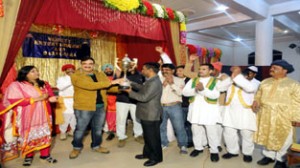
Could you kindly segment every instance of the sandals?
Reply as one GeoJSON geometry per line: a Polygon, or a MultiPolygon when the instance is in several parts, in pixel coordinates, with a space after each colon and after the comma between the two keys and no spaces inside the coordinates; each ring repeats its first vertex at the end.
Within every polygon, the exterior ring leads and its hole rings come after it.
{"type": "Polygon", "coordinates": [[[23,162],[23,166],[31,166],[31,165],[33,161],[33,157],[29,157],[25,158],[23,162]]]}
{"type": "Polygon", "coordinates": [[[47,157],[43,158],[45,157],[40,157],[41,161],[43,162],[52,164],[57,163],[57,160],[55,159],[50,156],[47,157]]]}

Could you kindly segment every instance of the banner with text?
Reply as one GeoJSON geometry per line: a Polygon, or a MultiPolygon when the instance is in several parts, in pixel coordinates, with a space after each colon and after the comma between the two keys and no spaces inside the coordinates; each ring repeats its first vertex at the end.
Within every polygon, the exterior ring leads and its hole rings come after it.
{"type": "Polygon", "coordinates": [[[86,53],[86,51],[82,51],[83,49],[86,50],[88,44],[88,51],[90,48],[90,40],[88,39],[73,37],[54,35],[39,33],[30,32],[26,37],[24,41],[22,49],[23,49],[23,56],[26,57],[49,58],[53,58],[76,59],[80,59],[84,57],[89,55],[79,54],[82,53],[86,53]]]}

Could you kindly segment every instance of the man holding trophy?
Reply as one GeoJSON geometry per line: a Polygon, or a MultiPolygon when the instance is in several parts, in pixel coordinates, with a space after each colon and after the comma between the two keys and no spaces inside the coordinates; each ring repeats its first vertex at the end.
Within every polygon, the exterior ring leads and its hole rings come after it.
{"type": "MultiPolygon", "coordinates": [[[[142,128],[140,122],[136,117],[136,106],[137,102],[135,99],[129,98],[129,96],[127,92],[121,92],[117,95],[116,110],[117,111],[116,118],[116,129],[117,135],[119,140],[118,147],[123,147],[125,146],[127,137],[126,132],[126,123],[128,115],[128,111],[129,112],[132,119],[133,125],[133,131],[135,139],[135,141],[140,142],[138,143],[143,143],[143,133],[142,128]]],[[[121,90],[128,89],[130,88],[130,81],[140,84],[144,83],[144,79],[142,75],[138,72],[136,68],[137,64],[137,59],[133,59],[133,61],[130,60],[127,55],[122,60],[122,67],[123,71],[120,76],[124,78],[124,82],[119,86],[121,90]]]]}

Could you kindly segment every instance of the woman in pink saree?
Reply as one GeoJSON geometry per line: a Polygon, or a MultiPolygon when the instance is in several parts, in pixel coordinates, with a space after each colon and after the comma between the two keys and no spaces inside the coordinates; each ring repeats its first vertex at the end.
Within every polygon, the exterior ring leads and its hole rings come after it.
{"type": "Polygon", "coordinates": [[[4,135],[6,143],[3,148],[4,152],[4,161],[18,157],[18,150],[20,150],[23,158],[25,158],[22,166],[30,166],[32,163],[35,151],[40,150],[40,159],[45,162],[50,163],[55,163],[58,161],[52,158],[50,154],[52,121],[50,102],[56,102],[57,99],[48,83],[39,79],[39,73],[36,67],[32,66],[24,66],[19,71],[16,81],[10,84],[5,93],[3,100],[4,106],[12,109],[7,113],[5,115],[5,133],[4,135]]]}

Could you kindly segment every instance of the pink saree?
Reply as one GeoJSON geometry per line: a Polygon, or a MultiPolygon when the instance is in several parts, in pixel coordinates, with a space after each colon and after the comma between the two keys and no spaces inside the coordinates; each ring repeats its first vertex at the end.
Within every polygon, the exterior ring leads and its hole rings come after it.
{"type": "Polygon", "coordinates": [[[32,152],[36,150],[40,150],[49,147],[51,144],[51,128],[52,122],[51,115],[51,111],[50,105],[48,101],[41,101],[33,102],[32,98],[37,98],[43,93],[48,93],[50,97],[54,95],[50,86],[50,85],[46,83],[44,88],[35,87],[30,84],[26,82],[13,82],[7,89],[3,99],[3,103],[5,107],[11,108],[12,109],[5,114],[5,130],[4,134],[5,142],[4,146],[2,148],[2,160],[5,161],[13,159],[18,157],[18,150],[20,150],[23,157],[32,152]]]}

